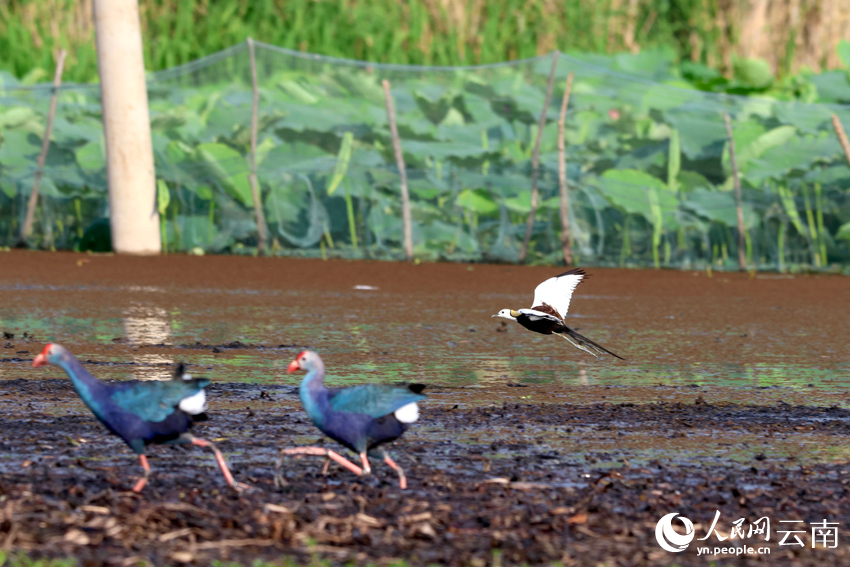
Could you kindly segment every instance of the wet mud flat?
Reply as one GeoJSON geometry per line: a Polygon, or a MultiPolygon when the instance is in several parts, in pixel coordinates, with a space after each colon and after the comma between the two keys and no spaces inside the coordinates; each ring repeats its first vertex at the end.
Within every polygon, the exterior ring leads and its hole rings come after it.
{"type": "Polygon", "coordinates": [[[135,258],[13,251],[1,254],[0,384],[0,547],[36,556],[77,557],[81,565],[205,565],[220,559],[243,564],[289,557],[306,564],[317,556],[333,564],[490,565],[550,564],[577,565],[850,565],[848,482],[850,341],[846,341],[846,306],[850,297],[850,279],[832,276],[740,274],[595,269],[574,295],[568,321],[574,328],[628,360],[595,359],[555,338],[540,336],[490,318],[498,309],[528,307],[535,284],[560,271],[558,267],[357,262],[228,257],[135,258]],[[296,396],[301,375],[286,375],[286,365],[305,347],[322,353],[332,385],[411,379],[428,385],[420,419],[390,451],[408,475],[409,490],[399,490],[394,472],[376,463],[371,476],[360,479],[334,465],[323,479],[318,457],[285,462],[286,488],[273,486],[274,465],[281,447],[327,443],[307,419],[296,396]],[[242,494],[228,490],[211,456],[198,448],[158,447],[148,452],[154,476],[141,496],[128,491],[140,471],[137,458],[93,418],[59,369],[30,369],[31,361],[48,340],[63,343],[99,378],[110,380],[165,378],[181,360],[194,376],[211,378],[209,420],[196,425],[195,433],[220,445],[237,479],[254,487],[242,494]],[[692,520],[697,538],[681,554],[664,551],[655,539],[657,521],[673,511],[692,520]],[[812,546],[812,523],[839,522],[837,547],[812,546]],[[727,539],[738,519],[745,529],[762,516],[771,519],[771,536],[727,539]],[[697,547],[739,547],[768,547],[770,554],[697,555],[697,547]],[[803,547],[779,545],[781,521],[797,520],[803,547]],[[705,537],[718,511],[717,535],[705,537]]]}
{"type": "MultiPolygon", "coordinates": [[[[713,535],[704,546],[769,546],[770,556],[712,556],[719,564],[846,565],[850,556],[840,537],[837,549],[811,548],[811,521],[850,523],[850,481],[844,463],[811,463],[801,454],[774,455],[743,448],[744,458],[718,458],[725,440],[751,436],[779,439],[811,434],[824,443],[840,446],[850,432],[850,410],[804,406],[690,403],[572,405],[505,403],[465,409],[422,405],[422,422],[392,451],[408,474],[409,489],[400,491],[393,471],[376,464],[370,477],[358,478],[334,465],[326,477],[321,477],[321,458],[289,459],[282,468],[288,486],[275,488],[273,477],[278,448],[293,444],[324,444],[302,413],[288,409],[298,403],[294,387],[218,384],[209,393],[236,409],[215,409],[210,420],[195,425],[195,434],[219,442],[237,478],[253,488],[239,494],[227,488],[211,456],[196,448],[162,447],[149,451],[154,477],[141,496],[128,491],[140,470],[135,456],[85,412],[50,410],[43,406],[75,407],[75,392],[66,380],[2,382],[0,538],[6,549],[24,550],[35,556],[77,557],[81,565],[208,564],[217,558],[247,565],[258,558],[276,560],[285,555],[305,563],[317,555],[333,563],[388,564],[403,558],[410,564],[489,565],[498,560],[504,565],[561,563],[565,565],[705,565],[709,559],[697,555],[697,541],[683,554],[661,550],[654,537],[657,520],[673,511],[691,517],[698,537],[705,535],[717,511],[722,514],[716,528],[727,537],[735,520],[761,518],[805,520],[800,536],[806,547],[779,546],[776,522],[769,542],[756,538],[721,542],[713,535]],[[677,458],[672,450],[664,458],[647,459],[628,440],[647,435],[657,438],[657,443],[712,443],[707,460],[677,458]],[[620,448],[602,452],[591,447],[565,449],[563,440],[578,436],[617,437],[620,448]]],[[[447,395],[437,386],[435,397],[447,395]]]]}

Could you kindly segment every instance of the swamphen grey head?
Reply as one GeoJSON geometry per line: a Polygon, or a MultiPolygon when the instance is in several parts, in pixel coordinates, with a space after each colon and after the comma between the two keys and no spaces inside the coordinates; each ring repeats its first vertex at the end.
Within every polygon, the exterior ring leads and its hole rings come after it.
{"type": "Polygon", "coordinates": [[[67,361],[72,356],[69,351],[59,344],[49,343],[44,348],[42,352],[33,359],[32,367],[35,368],[51,364],[60,366],[63,361],[67,361]]]}
{"type": "Polygon", "coordinates": [[[286,371],[291,374],[299,370],[303,370],[307,372],[314,370],[324,369],[324,365],[318,354],[312,351],[306,350],[300,353],[289,365],[286,371]]]}

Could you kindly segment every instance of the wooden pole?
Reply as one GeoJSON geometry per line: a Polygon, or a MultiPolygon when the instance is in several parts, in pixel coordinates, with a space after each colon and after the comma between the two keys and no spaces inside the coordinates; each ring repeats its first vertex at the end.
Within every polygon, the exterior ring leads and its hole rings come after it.
{"type": "Polygon", "coordinates": [[[264,254],[266,250],[267,234],[262,202],[256,171],[256,157],[258,126],[258,112],[259,94],[254,45],[253,40],[249,37],[247,41],[249,49],[253,96],[252,101],[250,169],[249,179],[258,230],[258,254],[264,254]]]}
{"type": "Polygon", "coordinates": [[[93,0],[93,8],[105,134],[112,248],[116,253],[133,254],[159,254],[161,250],[159,216],[157,208],[155,175],[141,34],[138,0],[93,0]]]}
{"type": "Polygon", "coordinates": [[[25,220],[18,241],[18,246],[24,246],[27,238],[31,235],[38,198],[40,181],[48,152],[56,109],[59,90],[61,83],[64,64],[67,53],[63,48],[59,54],[57,59],[52,92],[41,151],[37,159],[37,167],[35,172],[32,191],[29,200],[25,220]]]}
{"type": "Polygon", "coordinates": [[[558,57],[558,53],[556,50],[553,55],[553,60],[550,74],[548,80],[547,89],[543,109],[541,113],[538,125],[538,130],[533,151],[532,160],[532,182],[531,207],[527,222],[526,231],[519,258],[520,263],[525,261],[533,229],[533,227],[539,195],[538,188],[539,155],[543,132],[546,124],[546,118],[554,84],[554,79],[558,57]]]}
{"type": "Polygon", "coordinates": [[[402,206],[403,236],[406,259],[409,261],[413,259],[412,228],[412,220],[405,165],[399,136],[396,123],[394,106],[390,88],[390,82],[385,79],[382,82],[385,96],[385,100],[395,156],[400,175],[402,206]]]}
{"type": "Polygon", "coordinates": [[[730,117],[725,111],[724,116],[725,125],[729,142],[730,163],[732,169],[735,195],[738,231],[738,258],[740,270],[745,271],[746,267],[745,244],[745,226],[742,205],[742,200],[740,179],[736,160],[735,147],[730,117]]]}
{"type": "Polygon", "coordinates": [[[572,242],[569,223],[568,209],[568,184],[565,154],[565,127],[566,115],[574,74],[570,72],[567,79],[560,112],[558,127],[558,155],[559,177],[560,209],[560,217],[562,228],[561,237],[562,251],[565,263],[569,267],[573,262],[572,249],[572,242]]]}
{"type": "Polygon", "coordinates": [[[833,125],[849,165],[850,163],[850,143],[845,132],[841,123],[837,115],[833,113],[832,118],[833,125]]]}

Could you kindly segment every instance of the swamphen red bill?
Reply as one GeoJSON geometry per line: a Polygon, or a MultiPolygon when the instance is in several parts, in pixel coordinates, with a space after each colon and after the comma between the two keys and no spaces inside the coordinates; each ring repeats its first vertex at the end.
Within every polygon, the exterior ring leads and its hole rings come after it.
{"type": "MultiPolygon", "coordinates": [[[[334,451],[318,447],[307,447],[283,449],[277,464],[279,470],[285,455],[318,455],[328,457],[322,472],[327,473],[328,464],[333,460],[358,475],[365,475],[371,472],[368,456],[378,457],[397,472],[401,489],[406,489],[407,483],[404,471],[388,455],[382,446],[400,437],[419,417],[417,403],[426,397],[422,392],[425,386],[421,384],[382,385],[370,384],[338,389],[329,389],[324,386],[325,368],[322,360],[316,352],[303,351],[289,365],[288,372],[292,373],[298,370],[308,371],[299,388],[301,401],[310,419],[324,434],[358,454],[363,466],[358,466],[334,451]]],[[[280,474],[275,474],[276,485],[286,484],[280,474]]]]}
{"type": "Polygon", "coordinates": [[[47,344],[31,365],[35,368],[49,364],[57,365],[67,373],[79,395],[98,420],[110,431],[123,439],[139,457],[145,475],[134,484],[133,491],[140,492],[148,482],[151,470],[145,453],[147,444],[189,443],[211,449],[229,486],[240,489],[246,486],[235,482],[219,449],[210,442],[193,436],[189,432],[193,422],[201,417],[206,407],[204,387],[210,383],[208,379],[194,379],[184,372],[184,366],[180,365],[174,379],[166,381],[130,381],[115,383],[102,382],[89,373],[67,349],[57,344],[47,344]]]}
{"type": "Polygon", "coordinates": [[[493,316],[516,321],[528,330],[542,334],[554,334],[563,338],[575,347],[596,357],[600,354],[608,354],[622,360],[623,358],[578,333],[566,325],[565,319],[573,293],[577,287],[588,275],[580,268],[575,268],[546,280],[538,285],[535,290],[531,308],[515,310],[511,309],[503,309],[493,316]]]}

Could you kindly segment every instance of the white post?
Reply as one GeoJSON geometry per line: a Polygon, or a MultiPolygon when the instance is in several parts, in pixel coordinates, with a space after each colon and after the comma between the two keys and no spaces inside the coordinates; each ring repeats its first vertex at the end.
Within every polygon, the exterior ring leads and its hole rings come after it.
{"type": "Polygon", "coordinates": [[[161,250],[159,219],[156,203],[156,187],[139,13],[138,0],[94,0],[93,7],[101,91],[107,162],[112,246],[114,252],[128,254],[159,254],[161,250]]]}

